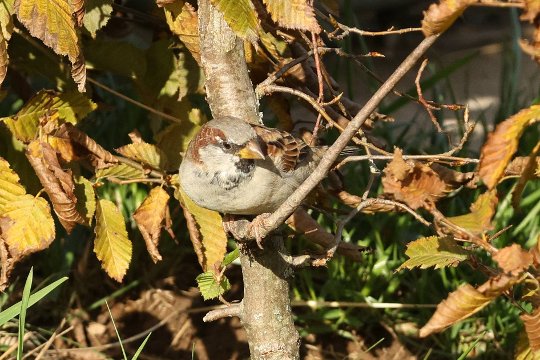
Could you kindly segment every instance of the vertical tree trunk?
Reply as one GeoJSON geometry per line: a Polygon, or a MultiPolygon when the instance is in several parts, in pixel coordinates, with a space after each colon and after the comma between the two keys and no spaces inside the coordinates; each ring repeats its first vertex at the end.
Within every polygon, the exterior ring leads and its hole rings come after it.
{"type": "MultiPolygon", "coordinates": [[[[299,336],[294,325],[290,304],[288,279],[293,273],[288,264],[283,261],[283,237],[279,235],[270,235],[266,242],[264,251],[255,250],[251,253],[241,252],[241,260],[244,282],[244,298],[241,306],[240,317],[246,330],[252,359],[278,359],[282,360],[299,358],[299,336]]],[[[221,15],[211,4],[210,0],[199,0],[198,13],[202,63],[206,79],[207,98],[214,117],[233,116],[252,122],[260,122],[258,103],[248,73],[242,40],[236,37],[221,15]]]]}

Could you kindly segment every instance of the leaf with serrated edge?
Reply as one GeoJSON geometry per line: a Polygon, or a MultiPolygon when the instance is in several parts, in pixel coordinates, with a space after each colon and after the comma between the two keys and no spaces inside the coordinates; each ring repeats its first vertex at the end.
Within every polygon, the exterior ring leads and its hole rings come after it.
{"type": "Polygon", "coordinates": [[[444,237],[442,238],[435,236],[425,238],[421,238],[412,242],[407,245],[407,249],[405,254],[410,258],[400,266],[397,271],[419,267],[423,269],[434,266],[437,269],[448,266],[457,266],[458,263],[467,259],[470,253],[457,244],[451,237],[444,237]]]}
{"type": "Polygon", "coordinates": [[[35,197],[31,195],[21,195],[14,200],[3,206],[0,215],[0,233],[8,247],[9,252],[14,259],[20,259],[21,257],[40,250],[46,249],[54,239],[55,233],[54,221],[51,215],[49,206],[46,200],[40,197],[35,197]]]}
{"type": "Polygon", "coordinates": [[[76,92],[60,93],[49,90],[42,90],[32,97],[23,107],[18,113],[12,116],[0,118],[0,121],[4,121],[13,134],[20,140],[27,143],[34,139],[37,135],[40,119],[47,117],[57,118],[66,122],[75,124],[98,106],[85,96],[76,92]]]}
{"type": "Polygon", "coordinates": [[[500,249],[497,253],[493,255],[493,258],[497,263],[502,270],[506,273],[510,273],[514,275],[518,275],[531,266],[533,262],[533,256],[530,252],[526,251],[518,244],[513,244],[511,245],[500,249]]]}
{"type": "Polygon", "coordinates": [[[167,23],[171,31],[178,36],[197,62],[201,65],[200,52],[200,42],[198,32],[198,16],[193,6],[186,2],[183,3],[175,1],[174,3],[163,5],[167,23]]]}
{"type": "Polygon", "coordinates": [[[529,342],[529,346],[535,351],[540,351],[540,309],[536,308],[531,314],[524,314],[520,316],[524,324],[527,335],[529,342]]]}
{"type": "Polygon", "coordinates": [[[175,195],[185,207],[194,217],[199,229],[202,241],[202,251],[204,255],[203,263],[201,265],[204,271],[212,269],[215,264],[221,264],[226,252],[227,238],[223,228],[221,215],[217,212],[200,207],[196,204],[178,187],[175,195]]]}
{"type": "Polygon", "coordinates": [[[115,204],[108,200],[99,200],[96,209],[96,221],[95,232],[96,236],[94,244],[94,251],[102,266],[109,276],[119,282],[121,282],[129,267],[132,255],[132,244],[128,237],[123,216],[115,204]]]}
{"type": "Polygon", "coordinates": [[[449,294],[448,298],[439,303],[435,312],[426,325],[421,328],[419,334],[420,337],[426,337],[434,333],[440,332],[450,326],[478,312],[486,306],[494,299],[510,288],[518,281],[515,277],[500,276],[491,278],[476,289],[469,284],[465,284],[461,286],[455,291],[449,294]]]}
{"type": "Polygon", "coordinates": [[[156,145],[143,142],[125,145],[115,150],[126,157],[136,161],[141,162],[152,167],[156,169],[161,169],[165,167],[166,161],[166,157],[164,153],[156,145]]]}
{"type": "Polygon", "coordinates": [[[469,6],[478,0],[441,0],[439,4],[431,4],[427,11],[424,12],[424,17],[422,21],[422,30],[425,36],[429,36],[441,33],[447,30],[454,22],[469,6]]]}
{"type": "Polygon", "coordinates": [[[307,0],[263,0],[273,20],[280,25],[286,28],[308,31],[318,33],[320,32],[320,28],[316,20],[313,7],[308,4],[307,0]]]}
{"type": "Polygon", "coordinates": [[[526,331],[523,330],[520,334],[517,342],[515,351],[515,355],[514,360],[540,360],[540,351],[535,351],[530,347],[526,331]]]}
{"type": "Polygon", "coordinates": [[[211,271],[209,271],[198,275],[196,279],[199,289],[204,300],[214,299],[218,297],[230,289],[230,285],[229,280],[223,275],[220,283],[218,283],[215,274],[211,271]]]}
{"type": "Polygon", "coordinates": [[[10,164],[4,159],[0,157],[0,214],[3,207],[8,203],[14,201],[18,196],[26,194],[25,188],[19,183],[19,176],[10,168],[10,164]]]}
{"type": "Polygon", "coordinates": [[[519,140],[526,127],[540,120],[540,105],[535,105],[523,110],[497,125],[494,131],[488,135],[488,139],[482,147],[478,172],[482,180],[486,185],[490,189],[494,188],[502,177],[506,168],[517,149],[519,140]]]}
{"type": "MultiPolygon", "coordinates": [[[[14,9],[18,19],[29,31],[31,35],[41,40],[57,54],[67,56],[73,65],[79,59],[81,54],[78,42],[78,37],[75,28],[75,24],[70,2],[65,0],[15,0],[14,9]]],[[[78,83],[79,91],[84,91],[84,83],[78,83]]]]}
{"type": "Polygon", "coordinates": [[[95,213],[96,207],[96,197],[94,189],[92,183],[87,179],[82,176],[78,176],[74,178],[75,187],[74,192],[76,196],[77,200],[77,205],[76,203],[78,213],[82,216],[85,221],[84,224],[90,226],[95,213]]]}
{"type": "Polygon", "coordinates": [[[86,0],[85,6],[86,8],[86,13],[84,17],[83,24],[84,28],[90,32],[91,37],[95,39],[97,31],[106,25],[110,18],[113,10],[112,6],[113,0],[86,0]]]}
{"type": "Polygon", "coordinates": [[[234,32],[240,37],[251,42],[255,42],[258,37],[258,30],[259,26],[257,14],[250,0],[210,0],[215,7],[222,13],[225,20],[234,32]]]}
{"type": "Polygon", "coordinates": [[[135,168],[129,165],[125,164],[117,164],[110,167],[97,170],[95,175],[97,179],[104,178],[115,178],[121,180],[126,180],[139,179],[145,177],[143,170],[135,168]]]}
{"type": "Polygon", "coordinates": [[[480,234],[491,229],[492,227],[491,220],[495,212],[498,201],[497,195],[495,191],[488,191],[488,192],[481,194],[471,206],[471,212],[467,214],[447,218],[450,222],[475,234],[480,234]]]}
{"type": "Polygon", "coordinates": [[[12,13],[13,11],[13,0],[9,0],[0,2],[0,85],[4,81],[7,71],[9,59],[8,50],[7,52],[8,45],[13,29],[12,13]]]}
{"type": "Polygon", "coordinates": [[[155,187],[150,192],[147,197],[135,212],[133,217],[145,241],[147,249],[154,263],[163,259],[158,250],[159,240],[166,214],[169,198],[169,196],[163,188],[159,187],[155,187]]]}

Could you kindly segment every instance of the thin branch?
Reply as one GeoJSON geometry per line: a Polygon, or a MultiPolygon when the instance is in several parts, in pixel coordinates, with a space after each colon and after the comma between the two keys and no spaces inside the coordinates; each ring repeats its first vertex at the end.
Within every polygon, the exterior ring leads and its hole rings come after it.
{"type": "Polygon", "coordinates": [[[439,133],[443,132],[443,131],[434,114],[433,115],[433,110],[439,110],[441,109],[428,103],[424,97],[422,91],[420,81],[422,74],[424,70],[427,65],[428,61],[426,58],[422,63],[418,71],[417,75],[415,79],[415,83],[417,91],[419,103],[424,107],[428,114],[432,122],[436,128],[439,133]]]}
{"type": "Polygon", "coordinates": [[[292,306],[299,307],[309,307],[313,309],[322,308],[362,308],[385,309],[400,309],[423,308],[433,308],[437,307],[437,304],[415,304],[393,303],[381,303],[359,302],[334,301],[298,300],[292,300],[292,306]]]}
{"type": "Polygon", "coordinates": [[[124,185],[124,184],[139,183],[154,183],[163,184],[164,180],[163,179],[151,178],[145,178],[131,179],[123,180],[110,176],[112,177],[107,177],[107,180],[113,183],[124,185]]]}
{"type": "Polygon", "coordinates": [[[125,157],[115,155],[115,157],[119,162],[130,166],[140,170],[144,173],[147,173],[148,175],[158,179],[164,179],[168,176],[166,174],[158,170],[154,169],[149,169],[148,167],[141,164],[135,161],[125,157]]]}
{"type": "Polygon", "coordinates": [[[237,317],[241,317],[242,303],[238,303],[234,304],[231,304],[224,307],[213,310],[207,313],[203,318],[203,322],[210,322],[215,321],[222,318],[235,316],[237,317]]]}
{"type": "Polygon", "coordinates": [[[525,8],[525,4],[521,2],[504,2],[485,0],[480,0],[479,2],[471,4],[473,6],[493,7],[514,8],[518,8],[522,9],[525,8]]]}
{"type": "MultiPolygon", "coordinates": [[[[435,162],[439,162],[448,161],[457,162],[460,164],[475,163],[479,163],[479,159],[457,157],[453,156],[446,155],[446,153],[441,154],[425,155],[404,155],[402,156],[404,160],[426,160],[435,162]]],[[[361,155],[357,156],[350,156],[344,159],[334,167],[339,168],[350,162],[362,161],[369,160],[391,160],[395,157],[392,155],[361,155]]]]}

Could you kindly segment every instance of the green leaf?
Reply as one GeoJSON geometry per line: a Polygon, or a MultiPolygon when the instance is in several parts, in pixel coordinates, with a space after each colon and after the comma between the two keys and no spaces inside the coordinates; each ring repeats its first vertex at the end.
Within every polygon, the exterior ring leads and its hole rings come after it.
{"type": "Polygon", "coordinates": [[[435,236],[425,238],[421,238],[412,242],[407,245],[407,249],[405,254],[410,258],[400,266],[396,271],[418,267],[425,269],[433,266],[437,269],[449,266],[457,266],[458,263],[467,259],[470,253],[457,244],[451,237],[444,237],[442,238],[435,236]]]}
{"type": "Polygon", "coordinates": [[[113,0],[85,0],[85,4],[86,12],[83,22],[83,26],[90,32],[91,36],[95,39],[97,31],[106,25],[110,18],[113,10],[112,6],[113,0]]]}
{"type": "Polygon", "coordinates": [[[208,271],[198,275],[196,279],[200,291],[205,301],[206,300],[213,299],[218,297],[230,289],[230,284],[228,279],[224,275],[221,280],[219,284],[217,281],[216,276],[213,271],[208,271]]]}
{"type": "Polygon", "coordinates": [[[101,262],[103,268],[111,278],[121,282],[127,271],[132,255],[132,244],[128,237],[123,216],[114,203],[108,200],[99,200],[97,204],[96,213],[96,222],[95,231],[96,237],[94,245],[94,251],[97,257],[101,262]]]}
{"type": "MultiPolygon", "coordinates": [[[[30,295],[28,302],[27,308],[31,307],[46,296],[63,283],[69,278],[67,277],[63,277],[59,279],[30,295]]],[[[20,314],[21,306],[21,302],[19,302],[0,312],[0,326],[2,326],[12,319],[20,314]]]]}
{"type": "Polygon", "coordinates": [[[19,21],[27,28],[31,35],[42,40],[44,44],[51,48],[56,54],[68,56],[74,70],[78,67],[83,76],[79,78],[77,75],[81,74],[72,74],[74,79],[78,85],[79,91],[84,91],[86,78],[85,74],[84,63],[78,44],[78,37],[75,29],[75,25],[70,2],[65,0],[15,0],[14,7],[15,12],[19,21]]]}
{"type": "Polygon", "coordinates": [[[259,26],[258,21],[257,14],[250,0],[211,0],[212,4],[222,13],[226,22],[237,35],[242,38],[249,41],[254,42],[258,39],[258,30],[259,26]]]}
{"type": "Polygon", "coordinates": [[[138,358],[145,346],[152,333],[151,331],[145,338],[141,344],[132,358],[132,360],[137,360],[138,358]]]}
{"type": "Polygon", "coordinates": [[[319,33],[321,30],[316,20],[313,7],[309,5],[307,0],[263,0],[273,20],[280,25],[286,28],[295,29],[319,33]]]}
{"type": "Polygon", "coordinates": [[[115,178],[121,180],[139,179],[145,176],[143,170],[136,168],[126,164],[121,163],[121,164],[114,165],[106,168],[96,170],[96,174],[95,175],[97,179],[104,178],[115,178]]]}
{"type": "Polygon", "coordinates": [[[28,306],[30,294],[33,278],[33,266],[30,270],[26,280],[22,295],[20,310],[19,320],[18,335],[18,339],[17,360],[21,360],[23,356],[23,350],[25,329],[26,319],[26,313],[28,306]]]}
{"type": "Polygon", "coordinates": [[[57,118],[65,122],[75,124],[89,113],[97,108],[97,105],[90,100],[85,96],[77,92],[60,93],[50,90],[42,90],[30,99],[16,115],[0,118],[0,121],[4,121],[13,134],[20,140],[27,143],[36,138],[40,121],[43,117],[52,118],[57,118]]]}
{"type": "Polygon", "coordinates": [[[229,265],[239,257],[240,253],[238,248],[237,248],[232,251],[226,254],[222,262],[222,266],[225,267],[229,265]]]}

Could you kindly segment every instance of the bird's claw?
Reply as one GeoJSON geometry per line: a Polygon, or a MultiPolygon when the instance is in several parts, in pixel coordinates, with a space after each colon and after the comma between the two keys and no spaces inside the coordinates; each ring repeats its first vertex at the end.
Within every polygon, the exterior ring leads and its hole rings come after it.
{"type": "Polygon", "coordinates": [[[264,213],[257,216],[250,222],[245,219],[237,219],[235,215],[225,214],[223,218],[223,227],[226,233],[232,234],[234,238],[240,241],[247,241],[254,238],[259,248],[263,250],[263,245],[264,235],[267,231],[267,223],[266,225],[267,218],[271,215],[268,213],[264,213]]]}
{"type": "Polygon", "coordinates": [[[263,245],[262,244],[264,239],[261,232],[266,232],[267,223],[266,225],[267,218],[270,216],[270,213],[264,213],[255,217],[249,226],[249,230],[250,234],[253,234],[253,238],[254,237],[258,247],[262,250],[263,249],[263,245]]]}

